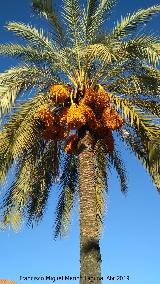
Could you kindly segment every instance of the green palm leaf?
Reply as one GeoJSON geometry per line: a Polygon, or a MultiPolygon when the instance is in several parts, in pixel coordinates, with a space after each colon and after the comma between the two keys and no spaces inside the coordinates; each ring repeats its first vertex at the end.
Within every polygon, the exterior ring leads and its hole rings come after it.
{"type": "Polygon", "coordinates": [[[63,15],[68,33],[69,33],[68,36],[69,41],[72,42],[72,47],[74,48],[76,52],[77,62],[77,66],[81,71],[81,65],[80,50],[81,36],[81,32],[79,28],[80,26],[81,21],[80,16],[80,10],[78,0],[63,0],[64,4],[64,10],[63,15]]]}
{"type": "Polygon", "coordinates": [[[37,49],[34,47],[29,45],[25,46],[17,44],[3,44],[5,45],[0,45],[0,54],[3,55],[19,58],[24,61],[28,62],[37,63],[46,62],[53,65],[59,61],[59,57],[57,60],[58,52],[56,55],[56,52],[51,52],[44,50],[37,49]]]}
{"type": "Polygon", "coordinates": [[[53,146],[53,155],[52,159],[53,163],[53,178],[55,183],[57,183],[59,181],[60,171],[61,154],[61,143],[60,143],[56,141],[54,141],[53,146]]]}
{"type": "Polygon", "coordinates": [[[121,16],[121,21],[117,23],[116,27],[113,30],[110,36],[114,38],[119,39],[125,36],[129,35],[136,29],[139,24],[145,23],[150,20],[151,17],[155,14],[159,12],[160,12],[160,5],[156,5],[145,9],[141,9],[131,15],[129,13],[126,17],[122,18],[121,16]]]}
{"type": "Polygon", "coordinates": [[[60,185],[62,190],[60,194],[56,210],[56,215],[55,226],[54,237],[57,238],[59,234],[65,236],[67,232],[70,219],[71,210],[74,204],[74,199],[75,197],[78,180],[77,160],[75,156],[71,154],[65,156],[64,167],[62,174],[60,178],[60,185]]]}
{"type": "Polygon", "coordinates": [[[118,56],[114,50],[112,46],[106,46],[102,44],[93,44],[95,45],[90,45],[84,50],[84,54],[86,53],[89,57],[97,60],[98,59],[100,59],[102,63],[104,62],[105,64],[117,60],[118,56]]]}
{"type": "Polygon", "coordinates": [[[121,158],[119,152],[115,149],[113,152],[109,153],[109,160],[111,164],[112,162],[112,164],[116,170],[119,178],[121,189],[122,192],[126,194],[128,186],[127,183],[126,169],[125,168],[124,163],[123,163],[121,158]]]}
{"type": "Polygon", "coordinates": [[[118,79],[113,80],[113,82],[110,82],[107,87],[111,92],[116,92],[120,94],[125,94],[130,96],[135,95],[133,96],[137,96],[141,94],[143,95],[156,96],[156,95],[159,96],[160,92],[160,83],[158,77],[156,78],[149,76],[148,76],[147,72],[146,74],[141,73],[141,74],[134,75],[123,77],[119,74],[118,79]]]}
{"type": "MultiPolygon", "coordinates": [[[[41,220],[43,216],[46,209],[48,199],[50,192],[51,187],[53,183],[54,173],[53,171],[54,165],[53,157],[54,153],[54,141],[50,141],[42,144],[42,150],[38,152],[38,149],[31,148],[33,149],[33,153],[34,171],[31,176],[32,180],[31,184],[32,188],[32,193],[30,201],[27,205],[27,210],[26,214],[28,219],[28,224],[30,224],[34,221],[37,223],[41,220]],[[36,155],[38,156],[36,159],[36,155]],[[39,155],[36,154],[38,153],[39,155]]],[[[26,158],[27,160],[27,155],[26,158]]]]}
{"type": "Polygon", "coordinates": [[[87,0],[86,13],[86,32],[89,33],[89,30],[93,23],[93,18],[96,12],[98,7],[99,7],[99,1],[97,0],[89,0],[88,2],[87,0]]]}
{"type": "Polygon", "coordinates": [[[52,4],[52,0],[46,0],[48,1],[40,0],[33,0],[32,3],[32,7],[34,12],[37,12],[41,15],[39,16],[44,16],[45,18],[51,22],[52,26],[56,32],[56,35],[58,39],[60,42],[62,41],[64,36],[64,32],[62,26],[54,8],[52,4]]]}
{"type": "Polygon", "coordinates": [[[142,129],[139,129],[139,132],[134,129],[127,128],[129,135],[125,136],[123,134],[121,130],[119,133],[123,141],[126,145],[130,147],[130,148],[136,156],[142,163],[143,165],[149,173],[151,177],[153,182],[156,186],[158,191],[160,190],[160,177],[159,173],[160,161],[160,153],[159,144],[151,141],[151,142],[145,137],[142,129]]]}
{"type": "Polygon", "coordinates": [[[43,47],[47,49],[53,49],[53,44],[49,41],[48,37],[44,35],[44,30],[42,29],[41,28],[40,33],[37,28],[30,26],[32,25],[16,22],[9,22],[6,27],[7,29],[8,30],[13,32],[17,35],[29,41],[35,46],[39,46],[43,47]]]}
{"type": "Polygon", "coordinates": [[[71,77],[69,70],[69,69],[71,65],[67,58],[65,50],[59,50],[58,46],[54,42],[49,40],[47,36],[44,35],[44,32],[42,28],[39,33],[39,31],[34,27],[30,26],[31,25],[26,25],[22,23],[14,22],[9,22],[7,26],[6,26],[8,30],[14,32],[19,36],[29,41],[30,45],[34,48],[39,50],[41,47],[45,51],[45,55],[46,57],[48,52],[48,58],[54,58],[51,60],[55,60],[56,65],[54,65],[55,68],[57,64],[59,68],[61,67],[64,73],[65,72],[71,77]]]}
{"type": "Polygon", "coordinates": [[[112,0],[103,0],[99,1],[95,0],[91,0],[89,1],[88,1],[84,17],[85,21],[85,39],[91,43],[95,40],[98,35],[98,32],[103,23],[105,19],[105,14],[108,14],[111,10],[114,5],[115,5],[116,1],[112,0]]]}
{"type": "Polygon", "coordinates": [[[0,74],[0,114],[1,116],[12,109],[12,105],[13,107],[17,98],[21,92],[22,91],[24,92],[31,88],[35,85],[39,85],[41,81],[41,87],[45,84],[43,83],[52,79],[57,81],[57,78],[53,77],[49,74],[47,70],[39,68],[35,66],[24,65],[19,67],[12,68],[5,72],[0,74]]]}
{"type": "Polygon", "coordinates": [[[37,141],[29,151],[25,152],[23,156],[19,160],[17,167],[16,180],[12,185],[5,196],[2,203],[2,208],[5,208],[3,215],[3,222],[6,227],[10,222],[14,230],[16,228],[11,220],[16,220],[17,227],[18,229],[18,222],[21,224],[22,219],[27,216],[29,224],[33,220],[37,222],[40,220],[46,207],[47,202],[50,188],[53,181],[53,142],[48,142],[46,145],[41,142],[37,141]],[[17,213],[21,213],[21,220],[17,219],[17,213]]]}
{"type": "Polygon", "coordinates": [[[160,57],[159,48],[160,42],[159,38],[152,36],[141,35],[141,36],[136,37],[132,40],[130,40],[124,43],[122,43],[122,48],[125,53],[125,51],[127,52],[126,56],[130,56],[134,58],[138,58],[141,60],[147,60],[150,65],[151,63],[154,67],[155,66],[158,64],[160,57]]]}
{"type": "Polygon", "coordinates": [[[20,155],[27,149],[40,137],[41,129],[40,127],[33,118],[33,115],[37,109],[40,105],[45,103],[49,98],[39,95],[27,102],[22,105],[19,111],[12,115],[9,121],[3,127],[0,133],[0,162],[1,160],[0,167],[0,182],[3,182],[6,178],[7,173],[14,161],[20,155]],[[33,134],[36,129],[36,132],[33,136],[33,134]]]}
{"type": "Polygon", "coordinates": [[[147,111],[158,117],[160,117],[160,103],[155,101],[156,100],[142,100],[134,99],[132,100],[133,104],[135,104],[136,105],[142,109],[147,112],[147,111]]]}
{"type": "Polygon", "coordinates": [[[159,121],[158,117],[149,113],[145,113],[142,109],[138,107],[133,105],[131,101],[112,95],[110,95],[110,96],[112,100],[115,104],[117,108],[117,109],[121,109],[124,116],[125,117],[129,120],[131,126],[134,125],[138,130],[140,126],[142,129],[143,127],[143,130],[148,139],[152,141],[159,141],[160,133],[160,128],[159,121]]]}
{"type": "Polygon", "coordinates": [[[1,205],[1,209],[3,209],[3,215],[2,213],[3,218],[1,221],[1,225],[2,223],[5,229],[6,229],[8,225],[12,224],[11,225],[14,230],[18,230],[21,226],[24,214],[24,209],[30,198],[30,194],[32,193],[32,185],[31,181],[33,177],[35,172],[33,166],[33,162],[34,162],[31,155],[28,155],[26,160],[21,161],[18,165],[16,175],[16,180],[11,186],[5,195],[2,201],[1,205]],[[18,216],[22,217],[17,219],[17,214],[18,212],[18,216]]]}

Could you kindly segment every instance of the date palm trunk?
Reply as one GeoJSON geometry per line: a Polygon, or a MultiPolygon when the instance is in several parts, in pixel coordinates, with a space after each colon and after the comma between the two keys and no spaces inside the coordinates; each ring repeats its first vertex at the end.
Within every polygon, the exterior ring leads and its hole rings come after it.
{"type": "Polygon", "coordinates": [[[99,241],[98,226],[96,216],[96,190],[95,185],[94,162],[93,140],[89,131],[85,130],[80,134],[80,137],[78,147],[79,154],[78,155],[78,160],[79,182],[79,190],[80,212],[80,278],[80,284],[85,284],[90,283],[101,284],[101,271],[100,267],[101,263],[101,259],[99,241]]]}

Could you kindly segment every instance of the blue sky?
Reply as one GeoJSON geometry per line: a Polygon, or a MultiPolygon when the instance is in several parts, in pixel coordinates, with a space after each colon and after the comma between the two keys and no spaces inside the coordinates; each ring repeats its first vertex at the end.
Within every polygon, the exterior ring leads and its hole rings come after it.
{"type": "MultiPolygon", "coordinates": [[[[127,164],[129,187],[127,197],[121,194],[116,174],[113,170],[111,176],[109,183],[109,191],[107,199],[107,212],[105,217],[104,228],[101,239],[102,269],[102,275],[105,279],[102,283],[108,283],[107,276],[129,276],[131,280],[125,280],[121,281],[133,284],[159,284],[159,264],[160,248],[159,244],[160,228],[159,224],[160,208],[160,197],[152,183],[149,176],[134,156],[121,145],[123,159],[127,164]]],[[[21,284],[26,283],[30,284],[42,283],[45,281],[26,281],[20,280],[20,276],[60,276],[64,275],[79,276],[79,228],[78,207],[74,209],[74,212],[68,236],[64,239],[53,240],[53,231],[54,213],[58,194],[58,190],[55,186],[49,200],[47,211],[42,222],[37,226],[32,229],[25,226],[19,233],[15,233],[11,230],[4,232],[0,231],[0,278],[12,279],[21,284]]],[[[31,22],[35,21],[31,15],[30,5],[30,1],[24,0],[7,0],[1,1],[0,8],[0,42],[10,42],[15,39],[10,32],[5,31],[3,27],[7,21],[12,21],[31,22]]],[[[126,0],[120,0],[114,11],[112,21],[128,12],[132,12],[142,7],[146,7],[158,4],[157,1],[146,0],[140,1],[136,0],[132,1],[126,0]]],[[[13,59],[0,57],[0,73],[16,63],[13,59]]],[[[149,29],[160,34],[159,25],[160,19],[160,15],[153,19],[149,25],[149,29]]],[[[78,283],[78,281],[59,281],[54,283],[78,283]]],[[[46,281],[46,283],[52,283],[52,281],[46,281]]],[[[113,283],[117,282],[115,279],[113,283]]]]}

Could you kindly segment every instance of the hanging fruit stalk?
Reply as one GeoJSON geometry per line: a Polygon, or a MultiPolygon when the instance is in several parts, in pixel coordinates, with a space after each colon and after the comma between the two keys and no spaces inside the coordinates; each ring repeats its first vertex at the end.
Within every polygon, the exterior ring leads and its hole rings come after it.
{"type": "Polygon", "coordinates": [[[66,135],[68,134],[65,128],[58,124],[58,117],[55,116],[49,108],[50,107],[46,104],[45,104],[38,109],[35,115],[35,119],[37,119],[41,121],[44,125],[43,135],[42,133],[42,135],[44,139],[49,140],[59,140],[63,139],[68,136],[66,135]]]}
{"type": "Polygon", "coordinates": [[[109,108],[105,108],[102,114],[102,118],[101,119],[103,126],[109,129],[115,130],[120,128],[124,122],[123,118],[112,108],[108,107],[109,108]]]}
{"type": "Polygon", "coordinates": [[[87,105],[93,109],[95,113],[97,118],[100,118],[101,116],[102,111],[107,107],[109,106],[110,99],[107,93],[105,92],[101,92],[97,91],[97,93],[94,89],[90,88],[88,89],[86,89],[84,97],[82,100],[83,103],[87,105]]]}
{"type": "Polygon", "coordinates": [[[67,115],[67,124],[70,129],[79,129],[84,125],[86,124],[86,118],[83,112],[81,112],[82,108],[81,110],[78,105],[74,103],[73,103],[69,109],[67,115]]]}
{"type": "Polygon", "coordinates": [[[40,107],[38,109],[34,117],[34,118],[39,120],[43,122],[45,127],[51,127],[53,125],[54,121],[54,117],[50,109],[48,104],[45,104],[40,107]]]}
{"type": "MultiPolygon", "coordinates": [[[[72,96],[71,107],[64,107],[53,114],[51,110],[49,109],[49,105],[45,104],[38,109],[35,118],[41,120],[44,124],[43,138],[48,140],[51,139],[56,141],[66,139],[65,150],[67,153],[71,153],[75,148],[77,138],[76,134],[69,134],[70,131],[74,129],[79,130],[82,128],[80,127],[87,125],[97,139],[103,139],[107,146],[108,152],[113,151],[114,147],[114,142],[112,134],[112,131],[120,128],[124,122],[122,118],[110,105],[110,99],[108,95],[103,88],[99,88],[97,91],[92,88],[86,89],[83,97],[79,103],[75,103],[72,96]]],[[[53,85],[50,89],[51,98],[53,102],[63,103],[66,99],[70,98],[69,92],[67,90],[63,85],[53,85]]]]}
{"type": "Polygon", "coordinates": [[[52,85],[50,88],[50,97],[51,101],[52,101],[56,103],[64,103],[69,97],[69,93],[66,88],[62,85],[52,85]]]}
{"type": "Polygon", "coordinates": [[[67,126],[67,119],[69,108],[64,107],[64,108],[61,109],[58,114],[58,120],[60,125],[63,126],[67,126]]]}
{"type": "Polygon", "coordinates": [[[68,133],[66,129],[62,127],[59,126],[55,126],[51,128],[46,128],[48,129],[44,130],[43,134],[43,138],[47,140],[54,140],[56,141],[65,139],[67,137],[68,133]]]}

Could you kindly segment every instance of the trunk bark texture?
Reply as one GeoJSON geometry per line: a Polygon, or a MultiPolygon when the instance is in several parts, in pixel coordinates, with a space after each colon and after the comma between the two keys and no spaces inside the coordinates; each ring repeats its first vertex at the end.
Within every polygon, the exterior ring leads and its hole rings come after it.
{"type": "Polygon", "coordinates": [[[79,153],[78,156],[79,180],[79,188],[80,210],[80,278],[80,284],[86,284],[90,283],[99,284],[101,283],[101,271],[100,267],[101,263],[101,257],[100,253],[98,227],[96,216],[96,192],[95,185],[94,162],[93,140],[89,131],[85,130],[81,133],[78,148],[79,153]]]}

